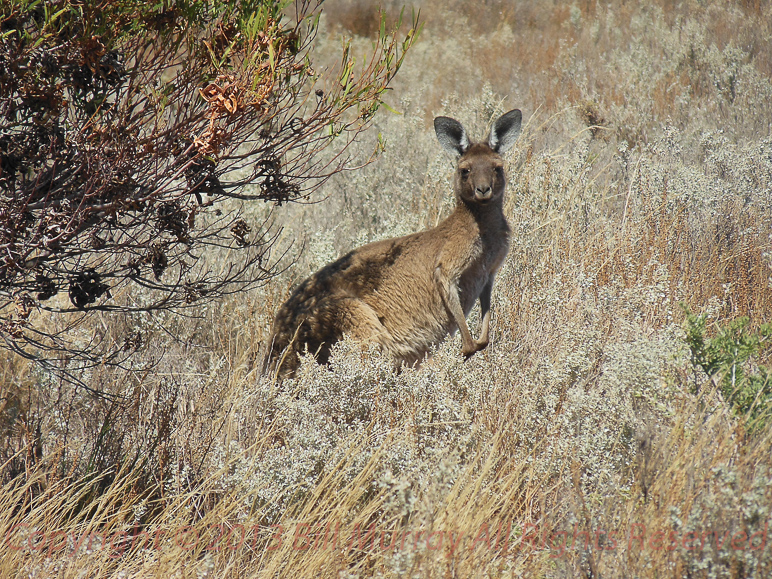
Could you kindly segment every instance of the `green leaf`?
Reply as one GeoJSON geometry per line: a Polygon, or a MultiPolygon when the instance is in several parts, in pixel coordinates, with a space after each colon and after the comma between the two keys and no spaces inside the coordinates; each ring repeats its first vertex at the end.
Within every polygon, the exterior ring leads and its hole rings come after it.
{"type": "Polygon", "coordinates": [[[384,101],[380,99],[379,104],[381,105],[387,110],[392,113],[398,115],[402,115],[404,114],[396,110],[389,105],[384,101]]]}
{"type": "Polygon", "coordinates": [[[273,41],[268,43],[269,60],[269,64],[272,74],[274,74],[276,68],[275,53],[275,49],[273,45],[273,41]]]}

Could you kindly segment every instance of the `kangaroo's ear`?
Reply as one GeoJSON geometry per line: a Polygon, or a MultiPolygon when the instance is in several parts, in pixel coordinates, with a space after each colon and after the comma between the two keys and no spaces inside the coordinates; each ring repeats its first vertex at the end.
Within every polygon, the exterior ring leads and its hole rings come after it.
{"type": "Polygon", "coordinates": [[[468,150],[470,143],[463,126],[457,121],[448,117],[441,116],[434,119],[434,126],[437,137],[442,147],[452,154],[457,155],[462,155],[468,150]]]}
{"type": "Polygon", "coordinates": [[[522,117],[521,111],[516,109],[508,112],[503,115],[494,123],[488,141],[490,147],[497,153],[502,154],[513,146],[520,133],[522,117]]]}

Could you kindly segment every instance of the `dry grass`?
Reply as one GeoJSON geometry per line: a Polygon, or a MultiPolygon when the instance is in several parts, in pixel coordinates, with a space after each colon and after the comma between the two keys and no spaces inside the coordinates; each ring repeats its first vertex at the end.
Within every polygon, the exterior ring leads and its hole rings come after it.
{"type": "MultiPolygon", "coordinates": [[[[316,205],[281,208],[288,269],[274,284],[210,307],[194,319],[168,316],[93,320],[106,336],[140,331],[148,342],[132,373],[98,369],[83,377],[88,385],[115,397],[100,398],[56,381],[6,353],[0,365],[3,481],[0,554],[0,576],[179,577],[767,577],[772,569],[769,545],[756,550],[772,513],[772,426],[751,430],[689,356],[680,304],[710,316],[712,332],[729,320],[748,315],[751,333],[772,320],[770,255],[772,188],[770,7],[765,3],[551,4],[488,2],[471,12],[468,3],[425,3],[426,32],[408,59],[388,102],[404,114],[379,116],[372,133],[386,138],[386,150],[376,163],[330,182],[316,205]],[[489,349],[462,363],[458,336],[445,342],[421,368],[395,374],[378,353],[340,344],[328,369],[305,360],[297,379],[278,386],[259,376],[260,346],[269,331],[272,316],[296,281],[354,245],[434,225],[449,209],[451,162],[440,152],[430,128],[433,115],[450,113],[478,136],[499,112],[518,106],[529,120],[509,162],[508,214],[514,233],[512,249],[494,288],[494,337],[489,349]]],[[[362,1],[330,4],[327,34],[318,38],[321,57],[338,46],[337,30],[370,33],[372,8],[362,1]]],[[[255,222],[266,217],[268,207],[247,208],[255,222]]],[[[362,143],[365,158],[373,143],[362,143]]]]}

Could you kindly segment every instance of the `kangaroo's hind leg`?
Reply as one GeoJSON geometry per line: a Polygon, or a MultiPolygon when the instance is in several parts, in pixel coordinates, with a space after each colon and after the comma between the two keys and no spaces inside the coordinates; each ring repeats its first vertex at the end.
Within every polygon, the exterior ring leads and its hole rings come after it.
{"type": "Polygon", "coordinates": [[[298,355],[307,351],[316,357],[317,363],[328,364],[332,346],[345,336],[362,345],[377,344],[387,351],[392,338],[375,310],[359,298],[350,296],[330,296],[316,304],[313,310],[297,317],[297,327],[293,329],[293,336],[282,353],[274,352],[281,377],[292,377],[299,365],[298,355]]]}
{"type": "Polygon", "coordinates": [[[377,344],[388,351],[392,338],[388,330],[383,324],[382,319],[374,309],[361,299],[354,297],[347,297],[340,300],[341,314],[339,321],[342,332],[352,340],[362,345],[377,344]]]}

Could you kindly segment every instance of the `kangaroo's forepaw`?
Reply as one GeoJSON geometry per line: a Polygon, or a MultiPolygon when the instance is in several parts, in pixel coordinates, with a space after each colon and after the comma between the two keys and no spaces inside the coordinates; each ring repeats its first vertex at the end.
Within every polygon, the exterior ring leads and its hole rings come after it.
{"type": "Polygon", "coordinates": [[[483,350],[488,346],[489,342],[488,340],[478,340],[473,342],[470,346],[464,346],[462,350],[465,359],[468,359],[477,352],[483,350]]]}

